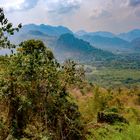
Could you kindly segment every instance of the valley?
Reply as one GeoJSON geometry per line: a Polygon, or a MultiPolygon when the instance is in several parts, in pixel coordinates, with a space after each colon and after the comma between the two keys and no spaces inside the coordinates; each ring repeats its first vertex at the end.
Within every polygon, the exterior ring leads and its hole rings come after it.
{"type": "Polygon", "coordinates": [[[14,140],[14,136],[22,140],[26,139],[31,140],[37,139],[38,140],[64,140],[64,137],[69,140],[109,140],[107,139],[116,140],[124,140],[128,139],[133,140],[139,140],[140,122],[140,66],[139,37],[138,31],[133,31],[134,33],[132,37],[130,32],[118,35],[108,32],[96,32],[88,33],[84,31],[81,31],[74,33],[68,28],[61,26],[55,27],[48,25],[38,25],[30,24],[22,27],[21,31],[13,36],[9,37],[10,41],[17,45],[17,50],[11,53],[9,49],[0,49],[0,67],[0,107],[2,111],[0,113],[0,139],[5,140],[6,137],[10,137],[14,140]]]}

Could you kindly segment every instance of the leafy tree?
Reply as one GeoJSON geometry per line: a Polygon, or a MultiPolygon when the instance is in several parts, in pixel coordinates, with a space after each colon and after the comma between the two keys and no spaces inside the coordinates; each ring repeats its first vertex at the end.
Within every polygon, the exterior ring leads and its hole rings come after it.
{"type": "MultiPolygon", "coordinates": [[[[0,137],[1,139],[5,139],[9,133],[15,138],[19,139],[25,137],[31,139],[39,139],[43,137],[43,136],[58,140],[65,139],[72,140],[76,139],[77,140],[82,138],[82,128],[80,120],[80,115],[77,105],[71,102],[69,95],[66,90],[66,85],[62,84],[62,80],[61,74],[63,70],[61,69],[59,64],[56,61],[51,51],[47,49],[41,41],[37,40],[30,40],[21,43],[18,48],[16,54],[9,56],[5,56],[5,58],[1,58],[5,65],[4,69],[4,73],[1,78],[0,83],[0,96],[6,101],[9,108],[8,115],[8,120],[5,122],[9,129],[5,129],[6,132],[0,137]],[[39,135],[32,133],[32,127],[34,127],[39,135]]],[[[16,47],[9,42],[7,35],[13,35],[15,31],[19,31],[19,28],[21,28],[21,24],[18,25],[18,28],[13,28],[13,24],[8,22],[7,18],[5,18],[4,12],[2,8],[0,8],[0,25],[1,23],[0,32],[0,48],[12,48],[16,47]]],[[[0,123],[4,121],[0,120],[0,123]]]]}
{"type": "Polygon", "coordinates": [[[80,65],[79,65],[73,61],[68,59],[68,60],[65,61],[62,67],[62,75],[63,79],[61,80],[63,80],[63,84],[67,86],[74,86],[72,85],[80,87],[83,82],[84,84],[85,76],[85,72],[84,68],[80,65]]]}
{"type": "Polygon", "coordinates": [[[12,45],[8,39],[7,35],[8,36],[9,35],[13,35],[15,31],[19,31],[19,30],[22,26],[20,23],[17,28],[13,28],[12,22],[11,24],[5,16],[4,12],[2,8],[0,8],[0,49],[3,48],[14,48],[15,46],[16,45],[12,45]]]}
{"type": "Polygon", "coordinates": [[[62,73],[59,65],[56,61],[51,51],[47,49],[41,41],[37,40],[30,40],[22,43],[18,49],[16,54],[15,54],[10,57],[10,61],[8,66],[8,70],[5,74],[1,83],[1,91],[0,91],[3,95],[9,101],[8,125],[10,129],[9,131],[15,138],[19,138],[23,137],[40,139],[40,136],[35,136],[29,126],[34,126],[39,133],[43,135],[47,135],[53,139],[59,140],[64,139],[71,140],[75,140],[82,139],[82,127],[80,121],[80,116],[77,105],[71,102],[69,95],[66,90],[66,86],[62,84],[60,73],[62,73]]]}

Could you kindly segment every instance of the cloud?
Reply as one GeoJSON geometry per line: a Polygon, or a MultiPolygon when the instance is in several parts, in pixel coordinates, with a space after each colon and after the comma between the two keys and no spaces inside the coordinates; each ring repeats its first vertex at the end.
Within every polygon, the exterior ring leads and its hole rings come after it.
{"type": "Polygon", "coordinates": [[[37,5],[38,0],[25,0],[21,7],[21,9],[27,9],[25,10],[33,8],[37,5]]]}
{"type": "Polygon", "coordinates": [[[94,8],[92,15],[89,17],[92,19],[97,19],[104,18],[108,18],[112,16],[111,12],[106,10],[107,9],[97,8],[95,10],[94,8]]]}
{"type": "Polygon", "coordinates": [[[140,0],[0,0],[0,6],[4,7],[8,12],[6,12],[6,16],[12,23],[17,24],[21,22],[21,23],[26,24],[32,23],[39,24],[57,25],[61,25],[66,26],[76,31],[77,30],[84,29],[88,31],[93,31],[104,30],[116,32],[125,31],[135,28],[140,28],[140,8],[139,4],[140,0]],[[13,11],[15,12],[10,12],[13,11]]]}
{"type": "Polygon", "coordinates": [[[5,11],[10,12],[17,11],[26,10],[34,8],[37,4],[38,0],[3,0],[5,1],[0,1],[0,7],[4,8],[5,11]]]}
{"type": "Polygon", "coordinates": [[[54,14],[59,14],[57,15],[62,14],[66,14],[74,11],[80,8],[81,0],[55,0],[53,1],[49,0],[51,1],[48,0],[46,3],[48,8],[48,12],[54,14]]]}
{"type": "Polygon", "coordinates": [[[140,0],[129,0],[129,5],[135,7],[140,5],[140,0]]]}
{"type": "Polygon", "coordinates": [[[140,9],[138,9],[135,11],[135,15],[138,17],[140,17],[140,9]]]}

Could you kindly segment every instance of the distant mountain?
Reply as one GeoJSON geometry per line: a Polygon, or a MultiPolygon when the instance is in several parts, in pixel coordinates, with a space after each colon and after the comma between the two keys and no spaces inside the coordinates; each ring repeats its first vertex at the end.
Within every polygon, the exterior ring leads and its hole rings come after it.
{"type": "Polygon", "coordinates": [[[105,37],[112,38],[116,36],[113,34],[114,33],[104,31],[101,31],[97,32],[91,32],[86,35],[97,36],[105,37]]]}
{"type": "Polygon", "coordinates": [[[87,32],[83,30],[81,30],[75,33],[76,35],[81,36],[86,35],[95,36],[106,37],[111,38],[115,38],[116,37],[126,41],[132,42],[131,41],[137,38],[140,38],[140,29],[135,29],[128,32],[124,33],[121,33],[117,35],[110,32],[105,31],[91,32],[87,32]]]}
{"type": "Polygon", "coordinates": [[[140,38],[137,38],[131,41],[131,44],[136,51],[140,51],[140,38]]]}
{"type": "Polygon", "coordinates": [[[96,36],[107,37],[111,38],[115,37],[115,34],[114,34],[110,32],[103,31],[93,32],[87,32],[83,30],[81,30],[77,32],[76,31],[76,35],[83,36],[83,35],[96,36]]]}
{"type": "Polygon", "coordinates": [[[24,25],[20,30],[20,31],[16,33],[12,36],[11,35],[10,39],[13,43],[18,44],[23,41],[30,39],[39,39],[43,41],[48,47],[53,48],[58,37],[63,34],[67,33],[71,33],[72,35],[72,31],[67,28],[68,27],[60,26],[53,26],[41,24],[42,25],[29,24],[28,25],[24,25]]]}
{"type": "Polygon", "coordinates": [[[39,31],[35,30],[30,30],[26,32],[20,32],[19,34],[17,33],[13,36],[10,37],[9,39],[10,39],[12,43],[17,44],[18,44],[24,41],[31,39],[35,39],[42,40],[45,44],[46,46],[53,49],[53,48],[55,45],[55,43],[58,37],[56,36],[57,37],[53,36],[50,36],[39,31]]]}
{"type": "Polygon", "coordinates": [[[129,32],[125,33],[123,33],[119,34],[118,37],[127,41],[131,41],[130,42],[135,39],[138,38],[140,38],[140,29],[136,29],[129,32]]]}
{"type": "Polygon", "coordinates": [[[59,39],[57,41],[56,46],[54,50],[55,53],[57,58],[61,60],[68,59],[70,58],[75,60],[86,61],[101,60],[106,59],[110,57],[113,57],[114,55],[112,53],[98,49],[90,45],[91,44],[87,42],[77,38],[74,35],[70,34],[65,34],[61,35],[59,39]]]}
{"type": "Polygon", "coordinates": [[[83,35],[87,34],[87,32],[83,30],[80,30],[75,33],[75,34],[79,36],[83,36],[83,35]]]}
{"type": "Polygon", "coordinates": [[[108,37],[98,36],[100,35],[96,36],[91,34],[89,35],[90,34],[86,35],[88,34],[81,36],[80,38],[88,42],[89,42],[96,47],[104,50],[110,51],[116,53],[122,52],[126,51],[127,52],[131,50],[131,46],[129,42],[121,39],[117,37],[108,37]]]}
{"type": "Polygon", "coordinates": [[[48,36],[48,35],[40,31],[34,30],[29,30],[27,33],[31,35],[38,36],[48,36]]]}
{"type": "Polygon", "coordinates": [[[24,25],[20,31],[22,33],[26,33],[31,30],[33,31],[36,30],[34,31],[39,31],[50,36],[59,36],[66,33],[71,33],[73,32],[66,27],[62,26],[53,26],[41,24],[42,25],[29,24],[28,25],[24,25]]]}
{"type": "MultiPolygon", "coordinates": [[[[113,53],[119,54],[122,53],[122,54],[127,53],[133,53],[134,50],[136,53],[139,47],[139,38],[130,42],[122,39],[118,37],[114,34],[109,32],[101,32],[103,31],[97,32],[87,32],[83,30],[79,31],[74,34],[71,30],[66,27],[62,26],[53,26],[41,24],[42,25],[29,24],[28,25],[24,25],[20,31],[12,36],[10,36],[10,39],[13,43],[18,44],[23,41],[31,39],[38,39],[43,41],[47,47],[51,48],[54,52],[57,58],[60,59],[70,58],[78,60],[87,61],[87,60],[92,61],[96,59],[96,60],[100,60],[107,59],[111,57],[114,57],[113,53]]],[[[134,38],[139,35],[138,34],[139,30],[133,30],[134,38]]],[[[0,54],[4,54],[9,51],[5,50],[1,50],[0,54]]]]}

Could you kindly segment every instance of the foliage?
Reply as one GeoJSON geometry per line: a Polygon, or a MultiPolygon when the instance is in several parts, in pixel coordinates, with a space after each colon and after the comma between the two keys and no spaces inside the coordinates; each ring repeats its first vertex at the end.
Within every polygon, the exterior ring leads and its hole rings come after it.
{"type": "MultiPolygon", "coordinates": [[[[112,89],[112,88],[107,89],[100,87],[94,85],[92,88],[92,93],[91,91],[87,93],[84,95],[77,93],[79,95],[75,96],[75,93],[71,94],[75,97],[81,113],[83,121],[85,122],[85,129],[90,133],[87,133],[87,139],[98,139],[96,140],[114,138],[114,133],[119,136],[122,135],[122,136],[127,134],[126,133],[130,135],[135,132],[134,131],[132,132],[130,128],[129,132],[126,131],[133,125],[134,122],[134,128],[136,123],[138,129],[140,122],[140,116],[139,107],[140,107],[138,103],[140,89],[136,87],[131,87],[130,89],[126,87],[120,88],[116,88],[112,89]],[[98,118],[100,113],[103,113],[103,117],[98,118]],[[121,131],[122,129],[122,125],[125,125],[124,130],[125,131],[121,131]],[[121,124],[120,125],[116,125],[117,122],[121,124]],[[106,127],[104,129],[104,126],[108,126],[106,127]],[[128,126],[127,122],[128,123],[130,124],[128,126]],[[119,122],[123,122],[125,123],[121,123],[119,122]],[[124,124],[126,123],[127,125],[124,124]],[[107,127],[110,126],[109,128],[107,127]],[[100,135],[102,134],[103,136],[100,135]]],[[[137,136],[138,132],[137,132],[133,135],[134,139],[136,133],[137,136]]],[[[116,138],[117,140],[117,135],[116,138]]]]}
{"type": "MultiPolygon", "coordinates": [[[[92,65],[86,72],[90,75],[85,75],[85,71],[83,67],[70,60],[65,61],[62,67],[56,60],[52,52],[47,48],[45,46],[42,41],[36,40],[29,40],[21,43],[18,47],[16,53],[8,56],[0,56],[0,137],[1,140],[10,139],[17,139],[26,140],[24,139],[39,140],[80,140],[85,139],[85,134],[88,139],[103,140],[112,139],[129,140],[140,139],[139,130],[140,132],[140,113],[139,109],[140,107],[139,74],[139,57],[129,56],[121,57],[117,57],[112,54],[93,47],[88,43],[76,38],[70,34],[65,34],[60,37],[57,43],[67,51],[72,48],[79,55],[76,55],[75,59],[80,58],[84,61],[90,59],[89,64],[95,64],[96,68],[92,71],[92,65]],[[110,86],[114,84],[117,85],[117,88],[103,88],[89,83],[85,80],[85,76],[90,76],[88,78],[104,85],[105,84],[110,86]],[[118,86],[119,85],[128,85],[133,84],[132,88],[118,86]],[[80,54],[78,49],[82,46],[80,54]],[[127,119],[130,123],[129,125],[123,123],[127,123],[127,119]],[[132,61],[127,62],[127,58],[132,61]],[[136,63],[132,62],[136,59],[136,63]],[[77,48],[74,47],[76,43],[77,48]],[[89,55],[85,56],[87,52],[89,55]],[[85,94],[82,93],[86,90],[85,94]],[[105,65],[108,68],[104,68],[105,65]]],[[[14,46],[8,41],[7,35],[13,35],[15,30],[18,31],[21,27],[21,23],[17,28],[13,28],[12,24],[6,19],[2,9],[0,9],[0,48],[13,48],[14,46]]]]}
{"type": "Polygon", "coordinates": [[[16,46],[14,45],[12,45],[8,39],[7,35],[8,36],[9,35],[13,35],[15,31],[19,31],[19,29],[20,29],[22,25],[20,23],[17,28],[13,28],[12,22],[11,24],[5,16],[4,12],[2,8],[0,8],[0,49],[3,48],[12,48],[16,46]]]}
{"type": "Polygon", "coordinates": [[[95,129],[91,129],[91,131],[89,132],[93,133],[86,138],[89,140],[93,140],[93,139],[97,140],[95,139],[100,140],[111,140],[109,139],[114,140],[138,140],[140,139],[140,135],[139,133],[140,129],[140,125],[134,124],[132,123],[128,125],[121,124],[117,124],[112,126],[113,125],[103,125],[102,127],[95,129]]]}
{"type": "Polygon", "coordinates": [[[82,126],[80,120],[80,114],[78,111],[78,107],[73,103],[69,101],[69,96],[64,85],[61,84],[61,80],[59,74],[61,73],[59,65],[56,61],[51,51],[47,49],[41,41],[36,40],[30,40],[21,43],[18,49],[16,54],[10,56],[9,61],[9,65],[7,66],[7,70],[4,74],[1,81],[1,88],[0,92],[3,96],[8,102],[9,109],[8,116],[7,124],[10,128],[7,133],[11,133],[15,138],[30,137],[35,138],[35,135],[30,132],[32,128],[28,126],[33,126],[41,133],[47,133],[51,138],[56,139],[82,139],[82,126]],[[28,130],[29,133],[27,133],[27,128],[28,130]]]}
{"type": "Polygon", "coordinates": [[[139,86],[140,84],[140,73],[139,69],[124,69],[108,68],[106,67],[102,68],[92,67],[92,72],[88,73],[86,73],[86,77],[88,81],[93,82],[95,84],[99,84],[97,85],[103,86],[108,88],[108,87],[112,88],[117,87],[123,87],[125,86],[130,87],[139,86]]]}
{"type": "Polygon", "coordinates": [[[124,117],[119,115],[120,114],[109,112],[110,113],[106,112],[98,112],[97,121],[97,122],[102,123],[108,123],[112,124],[117,122],[128,123],[128,122],[124,117]]]}
{"type": "Polygon", "coordinates": [[[81,83],[83,83],[85,79],[85,72],[83,66],[79,65],[73,61],[71,60],[66,60],[62,66],[62,72],[63,82],[64,82],[63,84],[67,86],[72,86],[76,87],[76,86],[80,87],[81,83]]]}

